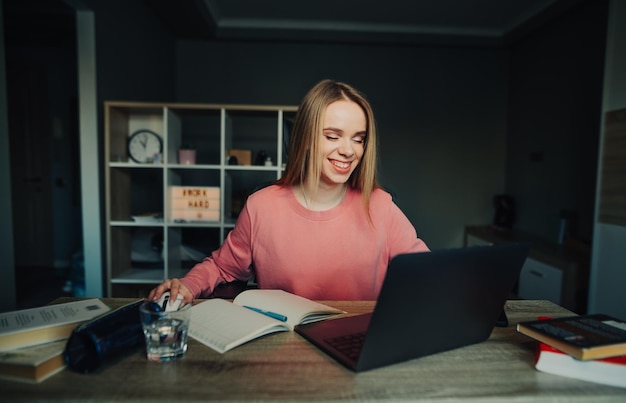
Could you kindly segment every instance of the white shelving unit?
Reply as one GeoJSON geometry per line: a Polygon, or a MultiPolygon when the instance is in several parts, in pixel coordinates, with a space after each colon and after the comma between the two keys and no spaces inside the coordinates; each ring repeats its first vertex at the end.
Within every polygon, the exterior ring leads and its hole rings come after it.
{"type": "Polygon", "coordinates": [[[279,106],[153,103],[106,101],[105,106],[105,135],[106,269],[107,296],[145,296],[147,291],[166,278],[182,277],[195,262],[189,251],[196,257],[206,255],[219,246],[236,221],[236,217],[247,197],[257,186],[277,179],[282,175],[284,159],[284,122],[295,117],[297,106],[279,106]],[[171,219],[168,193],[171,186],[208,186],[220,188],[220,220],[212,222],[176,222],[171,219]],[[163,152],[159,161],[148,163],[136,163],[129,158],[127,150],[128,138],[133,132],[144,129],[151,130],[162,138],[163,152]],[[228,165],[228,153],[230,149],[251,150],[253,165],[228,165]],[[197,153],[195,165],[178,164],[178,148],[192,143],[197,153]],[[254,165],[256,156],[263,151],[272,159],[272,165],[254,165]],[[163,218],[150,221],[137,221],[133,217],[158,213],[163,218]]]}

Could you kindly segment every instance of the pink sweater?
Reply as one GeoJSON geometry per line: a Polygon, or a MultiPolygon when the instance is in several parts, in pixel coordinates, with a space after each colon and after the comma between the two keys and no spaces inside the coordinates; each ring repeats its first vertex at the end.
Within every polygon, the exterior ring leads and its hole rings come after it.
{"type": "Polygon", "coordinates": [[[291,188],[273,185],[256,192],[249,197],[233,230],[229,233],[222,246],[198,264],[181,280],[195,296],[210,293],[218,284],[235,280],[249,280],[254,274],[260,288],[271,289],[280,289],[312,299],[321,300],[374,300],[378,295],[388,264],[393,256],[401,253],[429,251],[427,245],[417,237],[414,227],[393,201],[388,193],[380,189],[373,191],[370,203],[372,224],[368,220],[358,191],[349,189],[340,205],[326,211],[309,211],[297,201],[291,188]]]}

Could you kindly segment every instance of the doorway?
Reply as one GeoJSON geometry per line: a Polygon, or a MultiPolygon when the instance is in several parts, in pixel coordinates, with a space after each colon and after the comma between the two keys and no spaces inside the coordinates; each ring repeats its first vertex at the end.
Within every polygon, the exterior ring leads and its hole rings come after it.
{"type": "Polygon", "coordinates": [[[75,11],[62,0],[3,0],[5,36],[7,99],[8,104],[13,230],[16,282],[33,285],[16,288],[17,308],[31,307],[23,304],[40,304],[31,297],[42,293],[52,299],[67,294],[62,281],[68,278],[72,255],[81,250],[81,220],[78,153],[77,75],[75,11]]]}

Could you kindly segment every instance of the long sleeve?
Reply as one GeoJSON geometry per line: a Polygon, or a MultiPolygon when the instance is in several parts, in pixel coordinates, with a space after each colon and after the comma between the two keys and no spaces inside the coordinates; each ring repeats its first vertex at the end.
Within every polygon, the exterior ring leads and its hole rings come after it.
{"type": "Polygon", "coordinates": [[[209,292],[218,284],[225,281],[246,280],[255,274],[259,287],[281,289],[309,298],[334,300],[373,299],[377,297],[389,262],[396,254],[428,251],[428,247],[417,235],[413,226],[384,190],[376,190],[372,195],[370,206],[372,221],[368,220],[358,191],[349,190],[340,205],[328,211],[310,211],[299,204],[290,188],[271,186],[255,193],[248,199],[234,229],[230,232],[223,245],[210,256],[194,267],[181,281],[197,296],[202,292],[209,292]]]}
{"type": "Polygon", "coordinates": [[[227,236],[221,247],[193,267],[190,271],[181,281],[197,297],[204,293],[208,294],[219,284],[237,280],[246,281],[254,277],[251,269],[252,259],[250,235],[250,221],[248,211],[245,206],[238,218],[235,227],[227,236]]]}

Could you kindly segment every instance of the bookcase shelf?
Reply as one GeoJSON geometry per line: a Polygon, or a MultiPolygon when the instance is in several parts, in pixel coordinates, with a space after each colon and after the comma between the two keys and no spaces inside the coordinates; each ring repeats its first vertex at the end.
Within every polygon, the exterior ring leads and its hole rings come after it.
{"type": "Polygon", "coordinates": [[[284,122],[294,118],[297,106],[235,105],[105,101],[105,147],[104,158],[106,213],[106,294],[112,297],[139,297],[164,279],[183,276],[196,262],[218,247],[233,227],[247,197],[257,187],[277,179],[282,175],[285,159],[284,122]],[[174,202],[171,198],[171,190],[176,186],[219,189],[219,201],[214,200],[211,205],[218,205],[219,219],[201,221],[172,219],[174,202]],[[163,152],[145,163],[137,163],[130,158],[127,151],[129,137],[138,130],[150,130],[161,137],[163,152]],[[228,150],[247,150],[251,157],[250,165],[232,165],[228,150]],[[196,164],[179,164],[178,149],[191,147],[196,150],[196,164]],[[267,157],[271,160],[271,165],[264,165],[267,157]],[[262,154],[264,161],[256,161],[262,154]]]}

